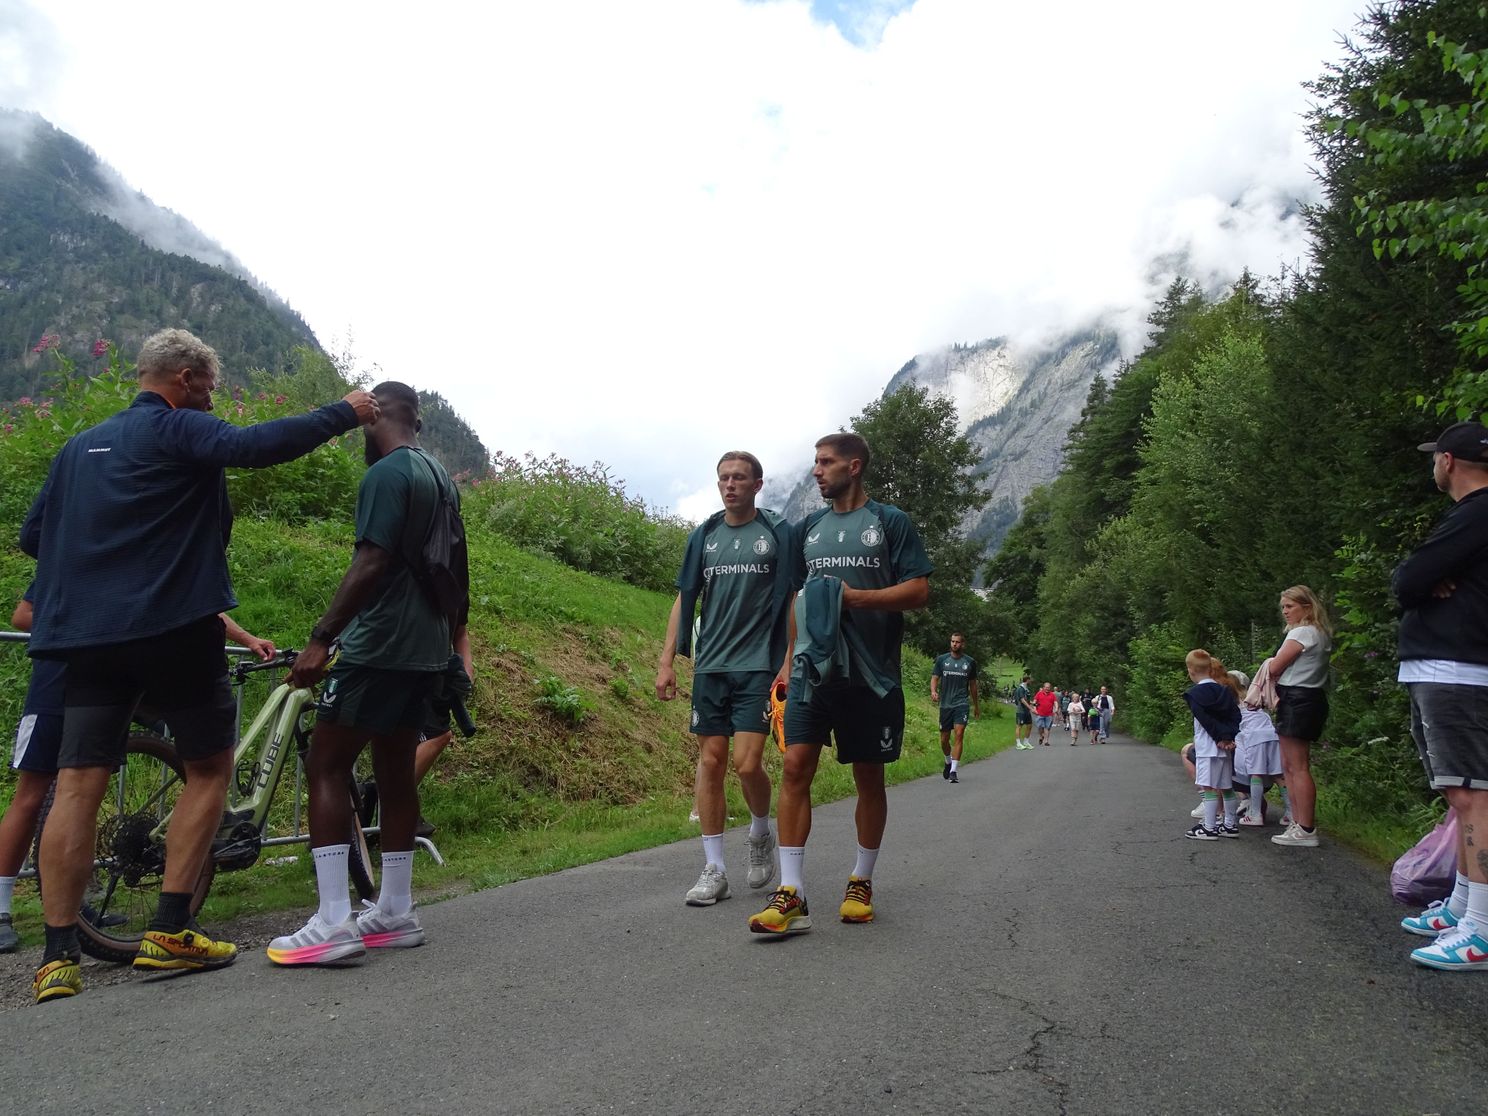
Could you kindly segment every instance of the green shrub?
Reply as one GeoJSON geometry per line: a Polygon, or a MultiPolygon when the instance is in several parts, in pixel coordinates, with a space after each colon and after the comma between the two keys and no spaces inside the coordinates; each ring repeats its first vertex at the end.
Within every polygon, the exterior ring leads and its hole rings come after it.
{"type": "Polygon", "coordinates": [[[582,467],[555,456],[539,459],[529,454],[521,460],[498,454],[493,462],[493,477],[473,483],[464,503],[465,519],[473,532],[483,526],[524,548],[555,558],[572,568],[623,581],[639,587],[665,591],[673,584],[689,529],[687,523],[648,508],[642,500],[626,495],[623,482],[612,478],[604,464],[582,467]]]}
{"type": "Polygon", "coordinates": [[[555,675],[547,675],[537,681],[538,696],[535,700],[537,705],[549,711],[572,726],[578,727],[593,714],[593,706],[576,687],[567,684],[555,675]]]}

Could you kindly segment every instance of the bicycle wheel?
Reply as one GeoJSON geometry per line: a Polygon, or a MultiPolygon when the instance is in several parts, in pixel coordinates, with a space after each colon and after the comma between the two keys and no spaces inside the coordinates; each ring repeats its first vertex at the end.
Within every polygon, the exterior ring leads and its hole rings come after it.
{"type": "Polygon", "coordinates": [[[353,774],[350,785],[351,817],[349,840],[348,871],[349,879],[360,899],[373,900],[377,891],[372,870],[373,860],[361,822],[363,806],[363,799],[358,781],[353,774]]]}
{"type": "MultiPolygon", "coordinates": [[[[175,805],[185,781],[184,767],[170,742],[153,733],[135,732],[127,740],[124,764],[112,775],[99,811],[93,875],[83,899],[83,911],[77,925],[83,951],[102,960],[126,963],[133,960],[139,943],[155,913],[164,872],[165,852],[164,840],[151,836],[175,805]]],[[[190,908],[193,915],[200,909],[215,875],[215,863],[208,855],[193,890],[190,908]]]]}

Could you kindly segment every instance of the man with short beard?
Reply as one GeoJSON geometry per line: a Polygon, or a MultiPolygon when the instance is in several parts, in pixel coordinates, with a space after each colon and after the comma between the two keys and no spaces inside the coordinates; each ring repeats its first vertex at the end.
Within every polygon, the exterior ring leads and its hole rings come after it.
{"type": "Polygon", "coordinates": [[[189,901],[225,803],[238,712],[228,681],[222,613],[236,606],[225,553],[232,525],[224,468],[260,468],[291,460],[377,416],[375,399],[362,390],[310,413],[242,428],[209,416],[220,370],[217,353],[185,330],[171,329],[147,338],[136,361],[141,390],[128,408],[70,439],[58,454],[22,529],[21,548],[37,559],[30,654],[66,661],[64,715],[55,798],[40,847],[46,946],[33,988],[38,1003],[73,996],[82,989],[76,922],[93,865],[98,807],[123,756],[127,726],[141,700],[167,715],[186,774],[167,835],[165,870],[157,915],[142,939],[134,968],[176,971],[222,967],[237,957],[233,944],[211,940],[192,920],[189,901]]]}
{"type": "Polygon", "coordinates": [[[266,950],[271,962],[282,965],[318,964],[360,957],[368,947],[415,947],[425,941],[410,892],[418,806],[415,757],[420,731],[452,657],[451,622],[419,581],[425,541],[446,498],[458,508],[458,492],[440,463],[416,445],[421,425],[417,393],[405,384],[389,381],[372,389],[382,413],[366,432],[367,471],[359,486],[356,513],[356,550],[350,566],[291,672],[296,686],[313,686],[327,670],[330,645],[339,638],[341,649],[322,690],[305,769],[310,793],[310,841],[316,872],[320,906],[300,931],[274,939],[266,950]],[[382,874],[379,899],[353,915],[348,892],[348,833],[355,821],[346,791],[357,756],[370,742],[379,795],[382,874]]]}
{"type": "Polygon", "coordinates": [[[838,914],[845,923],[865,923],[874,920],[872,878],[887,820],[885,766],[899,758],[905,724],[900,664],[904,612],[926,606],[933,568],[914,526],[902,510],[870,500],[863,486],[871,455],[865,438],[847,431],[819,439],[813,473],[827,506],[793,529],[794,582],[800,589],[792,618],[794,646],[781,671],[790,675],[785,722],[786,751],[777,808],[781,881],[765,909],[750,919],[751,932],[779,936],[811,929],[803,878],[805,844],[811,828],[811,787],[823,747],[834,740],[838,763],[851,763],[856,790],[857,858],[838,914]]]}

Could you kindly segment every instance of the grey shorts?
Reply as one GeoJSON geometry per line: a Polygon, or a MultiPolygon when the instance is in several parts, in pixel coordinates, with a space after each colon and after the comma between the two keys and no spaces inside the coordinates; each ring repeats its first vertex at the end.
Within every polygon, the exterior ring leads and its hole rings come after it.
{"type": "Polygon", "coordinates": [[[739,733],[769,733],[770,690],[776,674],[771,671],[737,671],[717,673],[697,673],[693,677],[691,732],[699,736],[731,737],[739,733]]]}
{"type": "Polygon", "coordinates": [[[1477,790],[1488,790],[1488,687],[1419,682],[1409,684],[1411,704],[1411,731],[1432,788],[1461,787],[1477,790]]]}

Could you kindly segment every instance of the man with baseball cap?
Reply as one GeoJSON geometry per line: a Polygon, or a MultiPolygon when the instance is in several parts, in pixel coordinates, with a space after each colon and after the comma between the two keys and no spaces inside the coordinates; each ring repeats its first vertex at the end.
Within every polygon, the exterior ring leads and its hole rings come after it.
{"type": "Polygon", "coordinates": [[[1449,899],[1401,922],[1405,931],[1436,940],[1410,954],[1417,964],[1450,971],[1488,970],[1488,735],[1480,727],[1488,723],[1488,427],[1478,422],[1459,422],[1445,429],[1436,441],[1417,447],[1432,454],[1432,476],[1436,486],[1454,501],[1419,547],[1402,562],[1392,577],[1392,589],[1402,611],[1399,633],[1399,680],[1409,686],[1412,730],[1429,781],[1458,812],[1457,882],[1449,899]]]}

